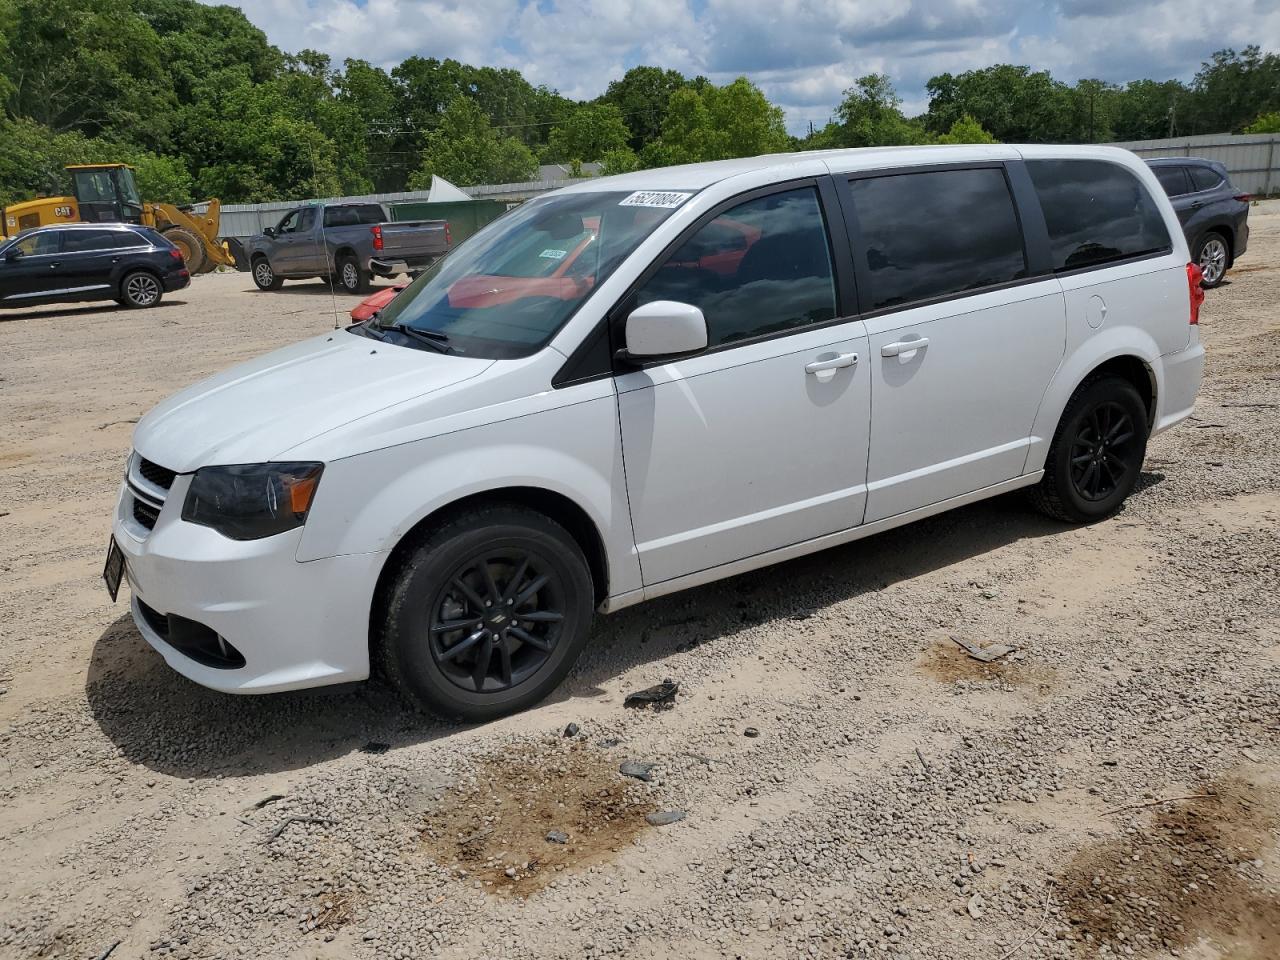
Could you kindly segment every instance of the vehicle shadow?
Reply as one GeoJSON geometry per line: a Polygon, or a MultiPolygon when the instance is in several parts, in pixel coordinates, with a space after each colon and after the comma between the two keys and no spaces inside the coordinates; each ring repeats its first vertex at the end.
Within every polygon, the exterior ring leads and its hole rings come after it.
{"type": "Polygon", "coordinates": [[[7,308],[0,310],[0,322],[23,320],[68,318],[92,318],[100,315],[122,313],[148,315],[154,311],[163,311],[170,307],[187,305],[187,301],[166,298],[158,304],[144,310],[136,310],[111,302],[60,307],[53,305],[26,310],[7,308]]]}
{"type": "MultiPolygon", "coordinates": [[[[85,689],[90,711],[103,733],[131,760],[163,774],[194,778],[245,776],[300,768],[361,749],[377,751],[426,742],[464,729],[408,710],[379,682],[321,690],[244,697],[216,693],[192,683],[171,670],[140,636],[127,614],[114,621],[95,642],[85,689]]],[[[1019,495],[1013,494],[962,508],[866,539],[637,606],[597,620],[586,653],[549,702],[599,697],[608,680],[638,665],[658,661],[690,647],[715,644],[757,624],[787,621],[1028,539],[1050,536],[1072,528],[1032,512],[1019,495]]],[[[1134,498],[1164,479],[1159,473],[1144,473],[1134,498]]],[[[797,642],[805,628],[796,623],[797,642]]]]}

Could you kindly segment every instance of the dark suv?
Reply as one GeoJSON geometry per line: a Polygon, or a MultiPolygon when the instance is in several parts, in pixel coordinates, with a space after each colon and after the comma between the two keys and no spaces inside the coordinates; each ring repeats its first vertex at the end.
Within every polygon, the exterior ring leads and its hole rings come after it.
{"type": "Polygon", "coordinates": [[[1249,231],[1247,222],[1250,196],[1232,186],[1225,166],[1218,162],[1204,159],[1179,157],[1155,159],[1147,161],[1169,197],[1182,225],[1193,259],[1201,268],[1204,287],[1211,288],[1222,284],[1227,271],[1246,250],[1249,231]]]}
{"type": "Polygon", "coordinates": [[[178,248],[152,229],[136,225],[103,223],[53,226],[29,230],[12,239],[0,241],[0,307],[18,307],[57,302],[112,300],[132,309],[158,305],[164,293],[188,286],[191,278],[178,248]]]}

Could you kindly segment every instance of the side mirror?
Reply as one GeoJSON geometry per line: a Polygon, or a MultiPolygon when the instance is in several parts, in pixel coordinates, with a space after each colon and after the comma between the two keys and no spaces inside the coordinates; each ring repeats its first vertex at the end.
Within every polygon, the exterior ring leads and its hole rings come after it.
{"type": "Polygon", "coordinates": [[[23,252],[15,246],[7,250],[4,256],[5,261],[12,262],[19,260],[23,257],[23,252]]]}
{"type": "Polygon", "coordinates": [[[694,354],[708,347],[708,330],[704,315],[697,306],[674,301],[654,301],[637,308],[628,315],[625,328],[626,358],[638,360],[694,354]]]}
{"type": "Polygon", "coordinates": [[[262,232],[265,236],[270,237],[274,237],[276,234],[276,228],[271,226],[267,226],[263,228],[262,232]]]}

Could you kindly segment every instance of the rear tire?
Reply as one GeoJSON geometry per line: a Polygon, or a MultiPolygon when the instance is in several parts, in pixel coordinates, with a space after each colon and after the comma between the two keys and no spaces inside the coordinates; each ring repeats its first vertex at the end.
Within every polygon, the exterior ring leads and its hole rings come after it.
{"type": "Polygon", "coordinates": [[[582,549],[564,528],[546,516],[515,505],[497,504],[467,509],[428,532],[400,561],[389,577],[375,631],[374,660],[383,675],[410,704],[449,720],[486,721],[533,706],[557,687],[572,667],[586,641],[594,608],[592,579],[582,549]]]}
{"type": "Polygon", "coordinates": [[[206,257],[202,240],[192,231],[182,226],[175,225],[167,228],[163,231],[164,237],[176,246],[182,254],[186,267],[192,275],[205,272],[206,264],[206,257]]]}
{"type": "Polygon", "coordinates": [[[338,283],[345,292],[352,294],[366,293],[370,288],[370,274],[361,268],[354,257],[348,255],[339,259],[336,265],[338,283]]]}
{"type": "Polygon", "coordinates": [[[1193,253],[1193,259],[1200,267],[1202,275],[1202,287],[1208,289],[1216,288],[1224,282],[1230,258],[1230,251],[1226,236],[1216,231],[1210,231],[1199,240],[1193,253]]]}
{"type": "Polygon", "coordinates": [[[131,309],[143,309],[153,307],[159,304],[163,295],[163,287],[159,279],[147,270],[136,270],[122,277],[117,300],[124,306],[131,309]]]}
{"type": "Polygon", "coordinates": [[[1135,486],[1144,460],[1148,434],[1146,405],[1133,385],[1123,378],[1105,374],[1084,381],[1068,402],[1048,451],[1044,475],[1039,484],[1029,492],[1034,506],[1053,518],[1072,523],[1092,523],[1114,515],[1135,486]]]}
{"type": "Polygon", "coordinates": [[[283,283],[283,279],[275,275],[267,257],[258,257],[253,261],[251,273],[256,286],[261,290],[268,291],[274,291],[279,290],[283,283]]]}

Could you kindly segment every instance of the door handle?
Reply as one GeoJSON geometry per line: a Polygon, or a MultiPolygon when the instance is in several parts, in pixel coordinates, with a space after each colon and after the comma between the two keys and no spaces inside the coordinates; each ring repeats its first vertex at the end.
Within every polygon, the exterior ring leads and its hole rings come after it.
{"type": "Polygon", "coordinates": [[[828,359],[812,361],[805,366],[806,373],[815,374],[825,371],[854,366],[859,360],[857,353],[847,353],[828,359]]]}
{"type": "Polygon", "coordinates": [[[914,340],[898,341],[884,345],[881,350],[882,357],[893,357],[914,352],[914,351],[925,348],[929,345],[929,338],[919,338],[914,340]]]}
{"type": "Polygon", "coordinates": [[[59,267],[61,265],[60,262],[53,262],[49,264],[50,268],[51,269],[55,269],[59,267]]]}

